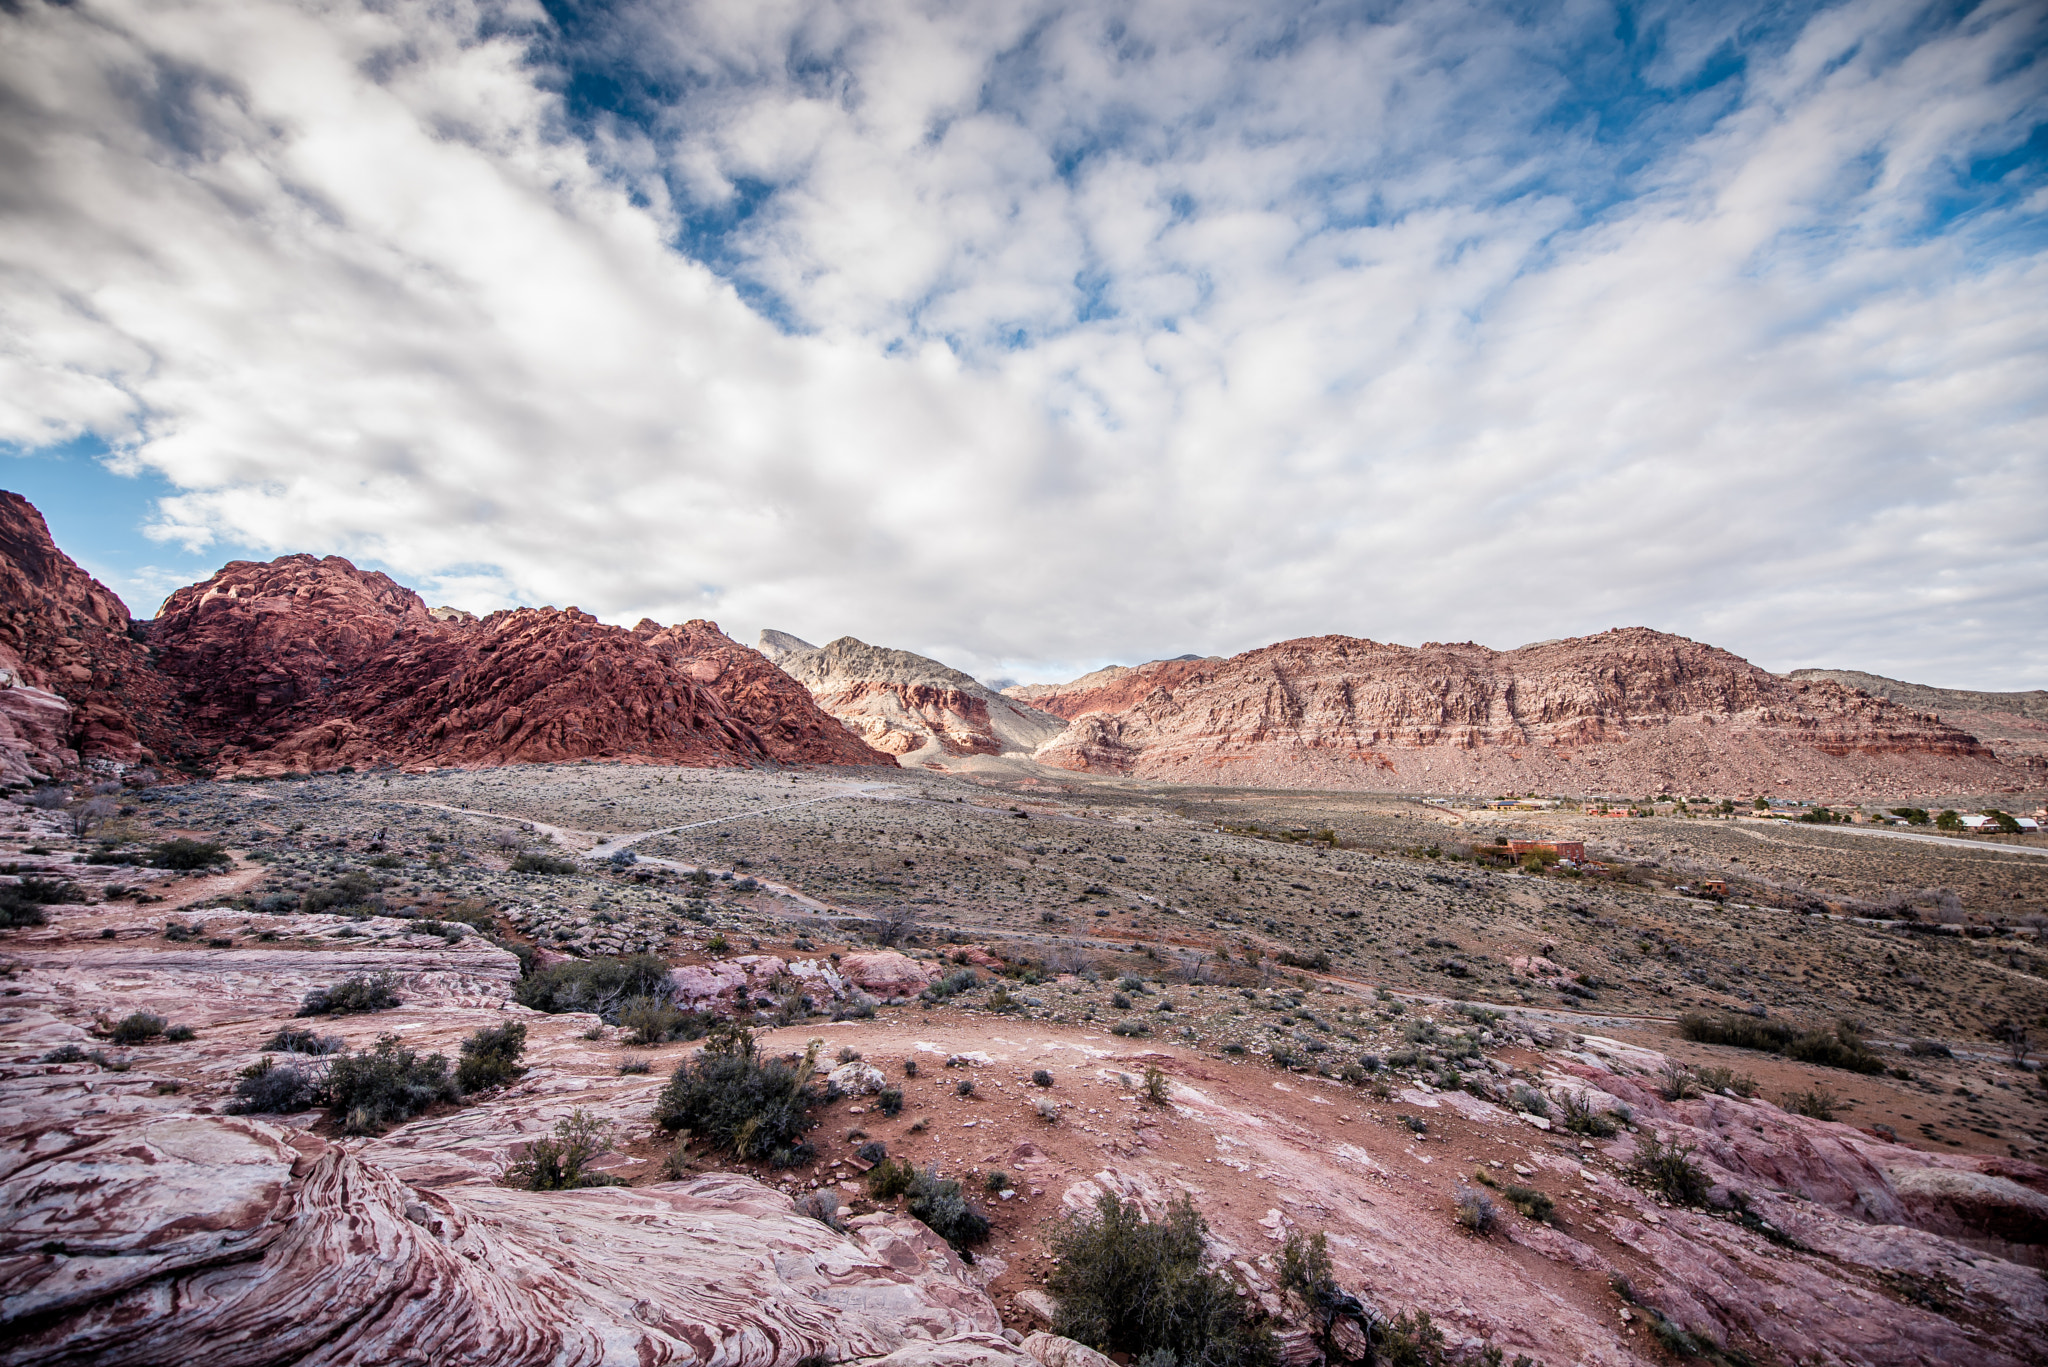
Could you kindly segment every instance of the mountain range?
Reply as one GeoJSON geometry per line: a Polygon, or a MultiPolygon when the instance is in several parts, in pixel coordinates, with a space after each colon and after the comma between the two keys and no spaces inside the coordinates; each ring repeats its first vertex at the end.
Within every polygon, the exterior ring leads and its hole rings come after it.
{"type": "Polygon", "coordinates": [[[519,608],[481,616],[427,605],[415,591],[337,556],[235,562],[168,597],[155,619],[141,620],[55,546],[41,514],[21,496],[0,492],[0,780],[14,786],[96,765],[234,778],[390,764],[413,769],[601,758],[692,765],[886,765],[1228,785],[1457,793],[1928,795],[2014,791],[2048,783],[2048,695],[1942,691],[1839,670],[1775,675],[1716,647],[1640,627],[1500,652],[1469,643],[1408,647],[1333,635],[1285,641],[1226,658],[1193,656],[1101,669],[1064,684],[992,688],[936,660],[843,637],[822,647],[775,630],[748,649],[705,621],[612,627],[575,608],[519,608]]]}

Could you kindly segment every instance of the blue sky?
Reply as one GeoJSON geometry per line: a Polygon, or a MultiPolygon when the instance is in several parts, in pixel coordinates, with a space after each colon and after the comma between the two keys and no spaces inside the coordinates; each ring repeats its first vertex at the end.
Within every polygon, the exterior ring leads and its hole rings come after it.
{"type": "Polygon", "coordinates": [[[916,648],[980,673],[1039,678],[1188,650],[1225,653],[1313,632],[1498,646],[1641,623],[1721,644],[1772,668],[1837,665],[1964,687],[2048,686],[2048,242],[2048,19],[2038,4],[1319,4],[481,3],[399,7],[89,0],[0,14],[0,273],[0,473],[44,506],[62,541],[140,609],[228,557],[343,553],[463,607],[570,602],[615,621],[710,616],[744,640],[763,626],[916,648]]]}

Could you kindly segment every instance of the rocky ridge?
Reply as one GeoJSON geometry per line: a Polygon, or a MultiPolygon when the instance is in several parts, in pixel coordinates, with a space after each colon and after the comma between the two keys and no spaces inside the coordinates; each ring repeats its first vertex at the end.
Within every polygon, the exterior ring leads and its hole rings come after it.
{"type": "Polygon", "coordinates": [[[2006,789],[2022,777],[1973,736],[1924,713],[1827,680],[1786,680],[1714,647],[1641,627],[1501,652],[1470,644],[1405,647],[1334,635],[1287,641],[1219,661],[1159,662],[1106,678],[1100,673],[1035,699],[1038,705],[1071,718],[1068,730],[1036,751],[1037,761],[1053,767],[1176,782],[1284,787],[1355,787],[1392,791],[1746,794],[1791,791],[1849,797],[1898,792],[1979,792],[2006,789]]]}
{"type": "Polygon", "coordinates": [[[2036,784],[2048,779],[2048,690],[2005,692],[1937,688],[1852,670],[1798,669],[1784,676],[1796,681],[1827,680],[1933,715],[1984,740],[2003,762],[2034,772],[2036,784]]]}
{"type": "Polygon", "coordinates": [[[19,495],[0,490],[0,783],[17,784],[70,771],[88,760],[138,766],[169,756],[185,748],[168,714],[169,687],[156,675],[123,602],[56,548],[39,510],[19,495]]]}
{"type": "Polygon", "coordinates": [[[819,648],[787,633],[771,630],[761,633],[761,652],[807,688],[819,704],[872,747],[895,756],[902,766],[955,767],[970,756],[1027,756],[1064,730],[1063,718],[989,688],[963,672],[910,652],[873,646],[847,636],[819,648]]]}

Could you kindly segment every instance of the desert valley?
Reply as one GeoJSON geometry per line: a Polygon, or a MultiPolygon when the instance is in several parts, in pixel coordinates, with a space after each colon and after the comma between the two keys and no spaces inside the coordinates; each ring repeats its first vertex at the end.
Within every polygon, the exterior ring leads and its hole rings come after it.
{"type": "Polygon", "coordinates": [[[232,563],[140,620],[58,549],[30,503],[0,494],[0,904],[0,1181],[5,1187],[0,1363],[594,1363],[921,1367],[1408,1363],[2030,1364],[2048,1338],[2048,863],[2048,694],[1956,692],[1829,668],[1774,674],[1709,645],[1639,627],[1507,650],[1323,636],[1100,670],[1062,685],[993,685],[906,650],[764,632],[756,649],[701,621],[622,628],[551,606],[472,617],[335,557],[232,563]]]}

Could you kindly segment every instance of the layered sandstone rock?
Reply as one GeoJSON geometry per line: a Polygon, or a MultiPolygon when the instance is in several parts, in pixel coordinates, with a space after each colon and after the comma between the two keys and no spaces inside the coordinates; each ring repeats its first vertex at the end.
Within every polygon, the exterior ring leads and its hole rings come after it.
{"type": "Polygon", "coordinates": [[[763,631],[761,652],[806,686],[821,706],[873,747],[895,756],[902,766],[953,767],[961,758],[978,755],[1027,755],[1062,732],[1064,721],[1059,717],[992,690],[966,674],[914,653],[872,646],[847,636],[819,648],[784,632],[763,631]]]}
{"type": "Polygon", "coordinates": [[[478,618],[429,611],[419,596],[380,573],[362,571],[343,558],[294,555],[266,563],[233,562],[206,582],[177,591],[148,629],[161,671],[178,685],[184,723],[215,753],[219,773],[257,775],[378,763],[469,766],[607,757],[702,765],[758,763],[885,763],[821,711],[801,687],[703,621],[665,629],[645,621],[635,632],[608,626],[575,609],[523,608],[478,618]]]}
{"type": "Polygon", "coordinates": [[[18,494],[0,491],[0,695],[22,686],[61,698],[69,712],[62,716],[33,694],[0,701],[0,782],[18,782],[31,773],[53,774],[77,765],[82,758],[132,766],[171,756],[184,748],[167,709],[170,690],[152,669],[146,647],[131,635],[131,618],[123,602],[56,547],[41,513],[18,494]]]}
{"type": "Polygon", "coordinates": [[[1130,708],[1158,689],[1171,689],[1208,666],[1220,663],[1220,657],[1203,657],[1190,654],[1164,660],[1153,661],[1133,667],[1113,665],[1085,674],[1065,684],[1017,685],[1004,690],[1005,695],[1068,720],[1092,713],[1118,713],[1130,708]]]}
{"type": "Polygon", "coordinates": [[[2048,780],[2048,690],[2005,692],[1936,688],[1851,670],[1798,669],[1784,676],[1795,681],[1827,680],[1885,699],[1910,709],[1935,715],[1945,722],[1971,733],[1990,747],[2002,762],[2030,773],[2032,787],[2048,780]]]}
{"type": "Polygon", "coordinates": [[[1978,791],[2006,786],[2016,776],[1975,738],[1930,716],[1831,682],[1784,680],[1712,646],[1637,627],[1501,652],[1470,644],[1404,647],[1333,635],[1289,641],[1219,661],[1162,662],[1039,701],[1074,718],[1068,730],[1036,752],[1041,764],[1180,782],[1447,792],[1704,793],[1815,792],[1847,796],[1901,791],[1978,791]]]}

